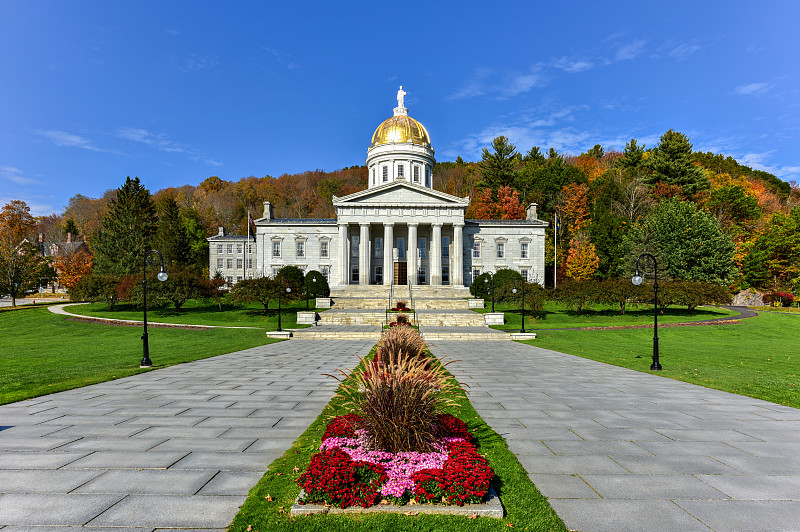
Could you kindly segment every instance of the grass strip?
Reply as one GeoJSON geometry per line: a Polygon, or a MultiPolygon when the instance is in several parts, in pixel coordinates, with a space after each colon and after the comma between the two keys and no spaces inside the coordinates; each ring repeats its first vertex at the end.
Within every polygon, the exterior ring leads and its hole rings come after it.
{"type": "MultiPolygon", "coordinates": [[[[794,332],[800,324],[797,316],[770,311],[737,323],[712,327],[679,327],[659,329],[659,357],[664,371],[654,372],[661,376],[793,407],[800,409],[800,345],[794,332]]],[[[639,371],[648,371],[652,357],[653,329],[625,329],[620,330],[572,331],[551,331],[537,330],[537,340],[523,342],[534,346],[553,350],[639,371]]]]}
{"type": "Polygon", "coordinates": [[[398,531],[446,531],[459,532],[465,529],[481,531],[496,531],[513,529],[535,531],[566,531],[564,524],[530,480],[525,470],[502,438],[485,423],[473,408],[463,390],[459,390],[454,398],[461,407],[448,411],[467,423],[479,444],[479,451],[487,457],[496,474],[493,482],[507,514],[501,519],[482,517],[471,519],[462,516],[444,515],[414,515],[415,505],[405,506],[408,515],[396,514],[317,515],[290,517],[288,513],[300,490],[296,481],[308,466],[312,455],[318,452],[327,422],[334,416],[349,413],[342,407],[342,399],[334,397],[317,418],[284,455],[271,463],[266,473],[253,489],[230,527],[231,532],[254,532],[271,530],[349,532],[398,531]]]}
{"type": "MultiPolygon", "coordinates": [[[[0,315],[0,368],[0,405],[137,374],[149,370],[138,368],[143,353],[140,327],[121,326],[84,322],[52,313],[41,307],[18,312],[7,312],[0,315]]],[[[197,330],[154,328],[149,330],[150,355],[155,369],[232,352],[274,342],[278,340],[267,338],[263,330],[241,330],[223,329],[197,330]]]]}

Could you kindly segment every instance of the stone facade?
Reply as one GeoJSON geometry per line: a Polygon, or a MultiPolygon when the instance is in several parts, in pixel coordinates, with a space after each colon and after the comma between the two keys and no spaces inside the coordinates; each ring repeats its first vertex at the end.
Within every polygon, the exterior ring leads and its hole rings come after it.
{"type": "Polygon", "coordinates": [[[368,189],[343,197],[333,197],[336,219],[275,219],[271,203],[265,201],[263,216],[255,220],[254,261],[247,267],[238,267],[238,260],[246,257],[237,254],[247,237],[226,237],[221,227],[219,235],[210,238],[210,269],[212,277],[218,269],[229,282],[252,276],[272,276],[284,265],[294,265],[305,271],[321,271],[332,288],[353,285],[396,284],[468,286],[476,274],[506,268],[521,272],[530,282],[544,282],[545,230],[547,223],[538,219],[535,204],[529,205],[526,220],[464,220],[470,197],[457,197],[432,189],[434,154],[427,131],[420,123],[410,117],[399,99],[393,115],[376,129],[367,155],[368,189]],[[227,268],[232,259],[235,268],[227,268]]]}

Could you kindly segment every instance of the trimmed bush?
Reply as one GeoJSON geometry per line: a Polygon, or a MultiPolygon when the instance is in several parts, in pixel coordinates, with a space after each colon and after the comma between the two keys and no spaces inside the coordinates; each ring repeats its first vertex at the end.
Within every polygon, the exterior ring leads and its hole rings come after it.
{"type": "Polygon", "coordinates": [[[790,307],[794,301],[794,297],[791,293],[783,292],[775,292],[773,293],[765,294],[763,298],[764,303],[771,306],[777,306],[790,307]]]}
{"type": "Polygon", "coordinates": [[[303,283],[304,290],[303,295],[305,298],[305,290],[307,287],[310,298],[321,297],[326,297],[330,296],[330,290],[329,285],[322,273],[316,270],[311,270],[305,275],[303,283]]]}

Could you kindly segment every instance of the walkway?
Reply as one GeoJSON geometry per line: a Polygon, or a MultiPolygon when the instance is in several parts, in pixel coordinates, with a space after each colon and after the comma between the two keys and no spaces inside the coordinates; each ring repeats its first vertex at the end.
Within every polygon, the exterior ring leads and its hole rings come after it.
{"type": "MultiPolygon", "coordinates": [[[[53,305],[47,308],[52,313],[71,317],[71,318],[85,321],[109,324],[128,325],[135,325],[133,326],[143,325],[143,321],[139,320],[128,320],[109,318],[95,317],[72,313],[65,309],[66,306],[83,305],[88,303],[65,303],[67,304],[53,305]]],[[[147,326],[154,327],[183,328],[188,329],[211,329],[215,328],[234,329],[263,329],[263,327],[241,326],[225,326],[209,325],[181,324],[149,321],[147,326]]]]}
{"type": "Polygon", "coordinates": [[[470,398],[483,419],[501,434],[568,528],[585,532],[604,531],[777,531],[800,530],[800,410],[609,365],[519,343],[505,342],[442,342],[430,348],[436,356],[460,360],[448,367],[460,381],[469,385],[470,398]]]}
{"type": "Polygon", "coordinates": [[[334,392],[337,382],[321,374],[334,372],[337,367],[354,367],[357,355],[366,355],[374,341],[301,341],[281,342],[7,405],[0,408],[0,527],[6,532],[29,530],[31,525],[122,527],[148,531],[165,527],[225,529],[272,460],[283,453],[319,414],[334,392]]]}

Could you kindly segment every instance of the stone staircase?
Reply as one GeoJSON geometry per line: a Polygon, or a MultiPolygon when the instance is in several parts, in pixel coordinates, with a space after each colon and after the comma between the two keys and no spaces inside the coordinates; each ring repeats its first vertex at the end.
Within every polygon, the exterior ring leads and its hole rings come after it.
{"type": "Polygon", "coordinates": [[[330,309],[319,314],[320,318],[315,327],[294,332],[294,338],[320,338],[379,337],[383,326],[387,320],[386,309],[395,306],[398,301],[404,301],[417,312],[408,314],[412,323],[419,326],[422,336],[428,341],[459,340],[511,340],[510,334],[491,329],[485,325],[485,315],[469,310],[469,300],[471,296],[467,288],[444,286],[404,285],[386,286],[376,285],[364,286],[355,285],[331,290],[332,305],[330,309]]]}

